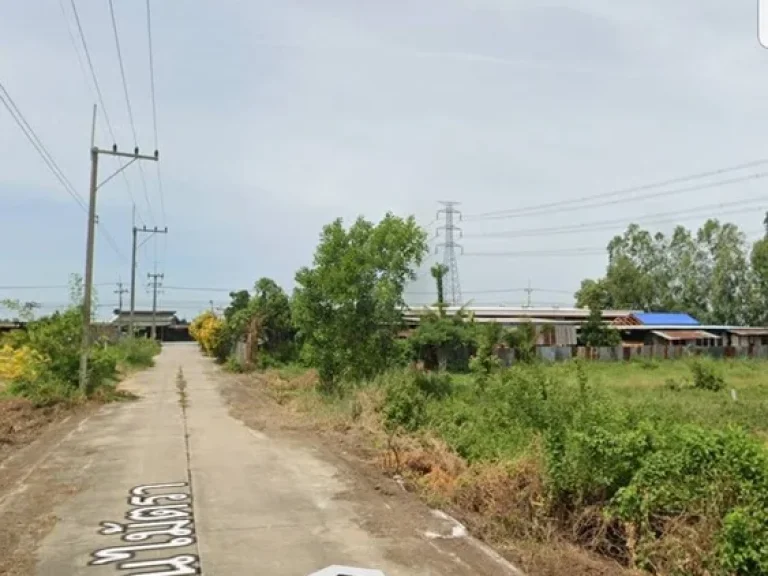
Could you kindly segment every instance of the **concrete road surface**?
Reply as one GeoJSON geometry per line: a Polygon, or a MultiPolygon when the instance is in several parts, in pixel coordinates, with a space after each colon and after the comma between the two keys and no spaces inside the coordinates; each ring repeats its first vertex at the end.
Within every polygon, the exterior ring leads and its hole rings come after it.
{"type": "Polygon", "coordinates": [[[219,391],[220,380],[225,377],[190,344],[167,344],[153,368],[132,378],[126,385],[142,397],[137,401],[108,405],[65,435],[5,499],[4,506],[22,505],[25,495],[45,493],[39,487],[55,478],[54,486],[72,486],[71,492],[57,499],[51,529],[46,531],[35,553],[35,573],[40,576],[139,574],[229,576],[306,576],[311,574],[359,576],[501,576],[517,572],[490,551],[468,539],[459,525],[426,509],[417,514],[399,512],[396,503],[356,501],[346,472],[327,461],[318,451],[293,439],[264,436],[231,417],[219,391]]]}

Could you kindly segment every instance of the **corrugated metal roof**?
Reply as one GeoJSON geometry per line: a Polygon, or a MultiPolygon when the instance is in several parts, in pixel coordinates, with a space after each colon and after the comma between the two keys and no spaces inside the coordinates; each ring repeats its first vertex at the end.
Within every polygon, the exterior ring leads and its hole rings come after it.
{"type": "Polygon", "coordinates": [[[729,329],[728,332],[734,334],[738,336],[763,336],[768,335],[768,328],[754,327],[746,327],[740,328],[729,329]]]}
{"type": "Polygon", "coordinates": [[[698,326],[700,322],[688,314],[680,313],[634,313],[632,316],[646,326],[661,325],[698,326]]]}
{"type": "Polygon", "coordinates": [[[651,333],[669,341],[684,340],[711,339],[720,339],[720,337],[708,332],[701,330],[684,330],[666,331],[656,330],[651,333]]]}

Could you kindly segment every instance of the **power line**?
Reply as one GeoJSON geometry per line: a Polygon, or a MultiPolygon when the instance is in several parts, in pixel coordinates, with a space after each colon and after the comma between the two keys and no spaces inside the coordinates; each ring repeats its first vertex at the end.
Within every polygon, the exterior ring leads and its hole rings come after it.
{"type": "MultiPolygon", "coordinates": [[[[565,290],[536,288],[503,288],[499,289],[477,290],[462,291],[463,295],[501,294],[504,293],[523,293],[529,290],[537,292],[559,294],[571,294],[574,292],[565,290]]],[[[430,291],[416,292],[406,291],[403,295],[433,295],[436,291],[430,291]]]]}
{"type": "Polygon", "coordinates": [[[77,43],[71,28],[63,0],[59,0],[59,4],[63,18],[64,18],[67,31],[70,42],[76,55],[79,67],[84,80],[91,90],[93,90],[88,80],[88,76],[79,50],[77,48],[77,43]]]}
{"type": "Polygon", "coordinates": [[[129,94],[128,86],[125,71],[117,26],[113,0],[108,1],[117,54],[118,58],[120,71],[127,108],[134,141],[134,145],[138,145],[138,140],[135,125],[129,94]]]}
{"type": "Polygon", "coordinates": [[[527,214],[531,212],[537,212],[551,208],[565,206],[598,199],[607,198],[648,190],[719,175],[731,172],[768,164],[768,159],[760,159],[754,161],[709,171],[692,174],[687,176],[679,177],[644,185],[615,190],[568,200],[556,201],[513,209],[501,210],[469,215],[465,216],[465,220],[485,219],[489,217],[498,217],[503,214],[508,215],[527,214]]]}
{"type": "MultiPolygon", "coordinates": [[[[0,290],[35,290],[58,289],[66,289],[70,288],[70,285],[3,285],[5,286],[0,286],[0,290]]],[[[93,286],[112,286],[112,283],[98,283],[93,286]]]]}
{"type": "Polygon", "coordinates": [[[224,292],[228,293],[234,291],[233,289],[221,288],[190,287],[176,286],[163,286],[167,290],[193,291],[206,292],[224,292]]]}
{"type": "Polygon", "coordinates": [[[608,251],[604,248],[599,248],[581,248],[557,250],[510,251],[508,252],[466,252],[463,256],[470,257],[540,257],[567,257],[583,255],[608,255],[608,251]]]}
{"type": "Polygon", "coordinates": [[[114,145],[117,140],[114,133],[104,101],[93,63],[88,48],[87,43],[81,23],[76,5],[74,0],[70,0],[82,45],[85,53],[86,58],[99,102],[110,134],[114,145]]]}
{"type": "MultiPolygon", "coordinates": [[[[111,123],[98,80],[88,47],[76,5],[74,0],[70,0],[78,31],[97,96],[113,145],[116,145],[117,139],[111,123]]],[[[131,187],[126,175],[122,170],[125,166],[120,158],[116,157],[120,169],[133,205],[136,204],[131,187]]],[[[146,189],[146,183],[144,183],[144,190],[150,214],[152,218],[151,207],[148,200],[148,195],[146,189]]],[[[144,224],[143,220],[139,214],[139,220],[144,224]]],[[[129,113],[132,115],[129,103],[129,113]]],[[[126,99],[127,97],[127,85],[126,87],[126,99]]],[[[134,141],[135,139],[135,128],[134,130],[134,141]]],[[[122,59],[121,61],[121,70],[122,68],[122,59]]],[[[141,164],[139,166],[141,170],[141,164]]]]}
{"type": "MultiPolygon", "coordinates": [[[[743,199],[731,202],[702,206],[688,210],[681,214],[670,216],[669,211],[644,215],[638,218],[634,219],[632,223],[653,224],[671,223],[688,220],[701,218],[701,215],[693,215],[698,212],[710,212],[714,209],[720,209],[732,206],[741,206],[735,210],[718,211],[717,216],[731,215],[749,212],[753,212],[758,206],[744,207],[745,204],[758,204],[765,203],[768,197],[762,196],[753,198],[743,199]]],[[[465,237],[486,237],[513,238],[544,235],[565,234],[576,232],[611,229],[616,228],[623,228],[626,224],[618,222],[616,219],[589,222],[567,226],[528,229],[482,233],[469,235],[465,237]]]]}
{"type": "Polygon", "coordinates": [[[151,13],[151,7],[150,0],[146,0],[147,25],[148,37],[149,57],[150,79],[150,86],[153,115],[154,139],[156,150],[158,147],[157,113],[156,111],[155,82],[153,48],[151,13]]]}
{"type": "MultiPolygon", "coordinates": [[[[14,120],[46,164],[51,172],[61,184],[69,195],[75,200],[82,210],[87,213],[88,209],[87,205],[58,165],[26,119],[4,86],[0,82],[0,99],[14,120]]],[[[100,224],[99,230],[118,256],[125,260],[125,256],[121,252],[106,228],[100,224]]]]}
{"type": "MultiPolygon", "coordinates": [[[[147,27],[148,47],[149,60],[150,82],[150,90],[152,106],[154,141],[155,150],[159,150],[158,137],[156,96],[155,85],[154,56],[152,30],[151,5],[150,0],[146,0],[147,27]]],[[[160,168],[159,163],[156,165],[158,185],[158,190],[160,198],[162,220],[164,225],[166,224],[166,217],[163,188],[160,168]]]]}
{"type": "MultiPolygon", "coordinates": [[[[472,257],[559,257],[585,255],[608,255],[608,251],[607,247],[581,247],[575,248],[544,250],[496,252],[466,252],[463,256],[472,257]]],[[[747,242],[753,242],[764,238],[764,231],[755,231],[748,233],[744,233],[747,242]]],[[[548,290],[534,288],[534,290],[545,292],[553,292],[548,290]]]]}
{"type": "Polygon", "coordinates": [[[4,86],[0,82],[0,89],[6,97],[0,95],[0,99],[8,110],[10,114],[22,131],[44,161],[52,173],[62,185],[70,196],[79,204],[82,209],[87,210],[86,204],[84,200],[77,192],[72,184],[66,177],[44,145],[27,121],[4,86]]]}
{"type": "MultiPolygon", "coordinates": [[[[561,210],[566,210],[570,213],[576,211],[590,209],[636,201],[662,197],[668,197],[689,192],[721,187],[764,178],[768,177],[768,172],[762,172],[720,181],[675,189],[669,190],[664,190],[651,194],[647,194],[633,198],[617,198],[612,200],[589,204],[565,207],[561,210]]],[[[520,213],[484,217],[483,220],[497,220],[527,217],[536,215],[547,214],[558,211],[539,210],[520,213]]]]}

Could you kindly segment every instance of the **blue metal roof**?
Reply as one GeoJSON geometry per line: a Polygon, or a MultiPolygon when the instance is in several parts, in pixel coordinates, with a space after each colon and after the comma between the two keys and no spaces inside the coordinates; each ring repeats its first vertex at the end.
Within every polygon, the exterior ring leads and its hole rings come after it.
{"type": "Polygon", "coordinates": [[[700,322],[688,314],[682,313],[635,313],[631,315],[644,325],[653,326],[657,325],[672,326],[699,326],[700,322]]]}

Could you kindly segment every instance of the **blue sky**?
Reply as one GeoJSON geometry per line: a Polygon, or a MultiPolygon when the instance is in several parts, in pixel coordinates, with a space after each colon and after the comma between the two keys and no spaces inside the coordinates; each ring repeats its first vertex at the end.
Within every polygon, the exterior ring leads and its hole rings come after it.
{"type": "MultiPolygon", "coordinates": [[[[432,222],[439,200],[456,200],[466,215],[568,199],[768,157],[763,135],[768,124],[768,52],[757,44],[757,3],[700,1],[626,3],[604,0],[561,1],[435,0],[377,2],[344,0],[152,1],[159,137],[165,218],[154,165],[144,166],[149,206],[137,168],[114,180],[98,193],[99,219],[116,241],[121,257],[99,236],[95,274],[101,304],[114,304],[113,283],[128,278],[132,196],[143,222],[169,227],[169,236],[147,244],[140,254],[138,302],[147,306],[146,275],[157,264],[169,287],[249,288],[259,276],[271,276],[290,290],[296,268],[310,262],[320,227],[337,216],[378,218],[388,210],[432,222]]],[[[25,3],[6,3],[0,23],[0,79],[78,192],[86,196],[91,107],[96,98],[79,45],[69,0],[37,0],[34,11],[25,3]]],[[[85,215],[52,176],[4,109],[0,111],[0,285],[59,285],[84,267],[85,215]]],[[[647,213],[683,214],[693,207],[760,196],[765,184],[760,181],[576,212],[561,210],[520,219],[464,223],[466,253],[604,246],[627,223],[647,213]],[[501,240],[471,236],[482,232],[558,226],[608,219],[617,220],[618,229],[501,240]]],[[[573,292],[582,278],[603,273],[604,255],[589,254],[564,258],[460,258],[464,292],[527,286],[573,292]]],[[[106,1],[76,0],[106,106],[121,149],[134,147],[106,1]]],[[[114,1],[140,149],[151,153],[153,142],[144,2],[114,1]]],[[[160,302],[191,317],[211,299],[223,304],[227,294],[167,289],[160,302]]],[[[0,293],[53,305],[67,301],[66,288],[0,293]]],[[[762,207],[729,217],[753,236],[761,229],[762,207]]],[[[533,292],[534,303],[569,302],[568,294],[533,292]]],[[[520,304],[525,294],[482,296],[484,301],[520,304]]],[[[100,115],[96,143],[107,148],[112,143],[100,115]]],[[[411,288],[416,292],[431,290],[428,274],[411,288]]],[[[101,167],[104,176],[116,165],[106,158],[101,167]]]]}

